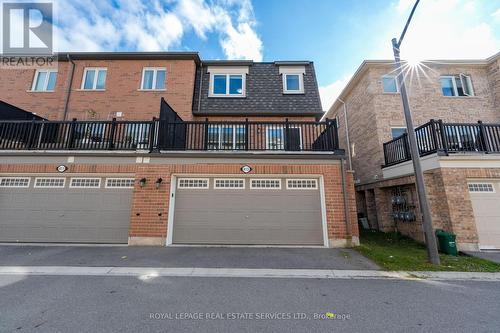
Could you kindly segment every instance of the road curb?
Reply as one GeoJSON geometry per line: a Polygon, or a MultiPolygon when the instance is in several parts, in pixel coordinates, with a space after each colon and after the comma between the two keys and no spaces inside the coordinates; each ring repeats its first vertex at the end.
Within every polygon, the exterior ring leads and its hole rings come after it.
{"type": "Polygon", "coordinates": [[[260,269],[238,268],[200,268],[196,267],[178,268],[132,267],[94,267],[72,266],[0,266],[0,275],[53,276],[98,276],[121,277],[136,277],[144,279],[159,277],[201,277],[256,278],[304,278],[327,279],[386,279],[409,280],[460,280],[500,281],[500,273],[462,272],[423,272],[360,270],[330,270],[308,269],[260,269]]]}

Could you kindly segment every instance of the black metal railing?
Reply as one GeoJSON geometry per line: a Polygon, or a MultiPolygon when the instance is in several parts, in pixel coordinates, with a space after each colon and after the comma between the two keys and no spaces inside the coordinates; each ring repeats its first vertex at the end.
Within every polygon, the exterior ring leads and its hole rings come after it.
{"type": "Polygon", "coordinates": [[[339,149],[337,128],[334,121],[316,122],[255,122],[251,121],[235,122],[214,122],[208,121],[172,122],[156,119],[149,121],[118,121],[114,119],[110,121],[73,121],[0,121],[0,150],[138,150],[161,151],[184,150],[224,151],[335,151],[339,149]]]}
{"type": "MultiPolygon", "coordinates": [[[[445,123],[440,120],[431,120],[431,121],[415,129],[417,144],[420,156],[424,156],[438,152],[445,154],[461,152],[500,153],[500,124],[485,124],[480,121],[476,123],[445,123]]],[[[383,144],[385,166],[395,165],[412,159],[407,134],[403,135],[383,144]]]]}

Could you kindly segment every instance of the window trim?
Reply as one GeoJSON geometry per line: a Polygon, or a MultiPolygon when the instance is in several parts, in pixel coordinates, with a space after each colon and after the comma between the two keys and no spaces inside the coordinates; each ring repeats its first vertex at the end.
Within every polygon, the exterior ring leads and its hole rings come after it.
{"type": "Polygon", "coordinates": [[[105,188],[114,189],[133,189],[135,184],[135,180],[134,178],[126,177],[111,177],[105,179],[105,188]],[[110,181],[111,180],[125,180],[132,181],[132,185],[130,186],[109,186],[108,181],[110,181]]]}
{"type": "Polygon", "coordinates": [[[395,75],[383,75],[381,79],[382,79],[382,89],[384,94],[399,94],[400,92],[400,88],[398,83],[397,76],[395,75]],[[395,82],[396,90],[395,92],[391,92],[385,91],[385,87],[383,81],[385,79],[387,79],[390,78],[394,80],[395,82]]]}
{"type": "Polygon", "coordinates": [[[459,75],[441,75],[439,79],[440,79],[441,96],[443,97],[450,98],[460,98],[475,97],[475,95],[472,83],[471,75],[469,75],[462,73],[457,74],[459,75]],[[443,89],[441,79],[451,79],[454,95],[450,96],[445,96],[443,92],[443,89]],[[460,96],[458,93],[458,88],[456,82],[458,78],[461,82],[463,87],[464,82],[463,80],[464,76],[466,78],[466,82],[465,82],[470,90],[471,94],[466,94],[464,90],[464,96],[460,96]]]}
{"type": "Polygon", "coordinates": [[[177,179],[177,189],[200,189],[205,190],[210,188],[210,179],[208,178],[189,177],[188,177],[182,177],[177,179]],[[194,186],[181,187],[181,180],[197,180],[206,181],[206,187],[192,187],[194,186]]]}
{"type": "Polygon", "coordinates": [[[31,177],[0,177],[0,188],[29,188],[31,181],[31,177]],[[9,186],[1,185],[1,180],[3,180],[4,179],[27,179],[28,181],[26,185],[24,186],[9,186]]]}
{"type": "Polygon", "coordinates": [[[318,190],[319,188],[319,184],[318,179],[314,178],[289,178],[287,179],[286,180],[286,189],[289,190],[318,190]],[[314,181],[315,185],[315,186],[310,188],[302,187],[290,187],[289,185],[289,181],[314,181]]]}
{"type": "Polygon", "coordinates": [[[98,72],[102,70],[106,71],[106,76],[105,85],[106,87],[107,75],[107,67],[85,67],[84,70],[81,85],[81,89],[79,90],[86,91],[105,91],[106,89],[107,88],[97,89],[96,86],[97,88],[98,72]],[[91,89],[86,89],[85,86],[85,81],[87,73],[90,70],[94,70],[96,71],[96,75],[94,77],[92,87],[91,89]]]}
{"type": "Polygon", "coordinates": [[[257,190],[281,190],[282,188],[282,184],[281,186],[282,180],[278,178],[250,178],[250,189],[257,190]],[[256,187],[253,185],[253,181],[277,181],[279,186],[277,187],[256,187]]]}
{"type": "Polygon", "coordinates": [[[285,72],[282,74],[283,88],[283,94],[303,94],[305,93],[304,86],[304,74],[301,73],[285,72]],[[297,90],[289,90],[287,85],[287,81],[286,79],[288,75],[297,75],[299,79],[299,89],[297,90]]]}
{"type": "Polygon", "coordinates": [[[33,80],[30,92],[48,92],[50,93],[55,92],[56,85],[53,90],[49,90],[47,89],[50,76],[50,73],[56,73],[56,81],[55,85],[57,84],[57,80],[58,70],[56,69],[37,69],[33,78],[33,80]],[[38,77],[42,72],[47,74],[43,86],[43,90],[35,90],[38,77]]]}
{"type": "Polygon", "coordinates": [[[213,97],[238,98],[246,97],[246,74],[244,73],[210,73],[210,74],[209,97],[213,97]],[[217,75],[225,75],[226,77],[226,93],[224,94],[218,94],[214,93],[214,76],[216,76],[217,75]],[[239,75],[242,77],[242,93],[240,94],[230,94],[230,77],[232,76],[236,76],[239,75]]]}
{"type": "Polygon", "coordinates": [[[243,190],[246,188],[245,179],[246,178],[214,178],[213,181],[213,188],[219,190],[243,190]],[[220,180],[225,181],[227,180],[232,181],[243,181],[243,186],[241,187],[218,187],[217,185],[217,181],[222,181],[220,180]]]}
{"type": "Polygon", "coordinates": [[[468,182],[467,185],[469,193],[474,193],[491,194],[495,194],[496,192],[496,190],[493,182],[468,182]],[[492,191],[471,191],[471,185],[491,185],[492,191]]]}
{"type": "Polygon", "coordinates": [[[34,184],[34,188],[65,188],[66,184],[66,178],[64,177],[35,177],[34,184]],[[37,185],[37,181],[40,179],[54,179],[63,180],[63,182],[62,186],[43,186],[37,185]]]}
{"type": "Polygon", "coordinates": [[[139,91],[166,91],[167,81],[167,72],[166,67],[143,67],[141,81],[139,91]],[[144,83],[145,73],[148,69],[153,71],[153,76],[152,87],[151,89],[145,88],[144,87],[144,83]],[[157,77],[157,73],[160,69],[161,72],[161,70],[165,71],[165,77],[164,88],[159,89],[155,88],[156,86],[157,77]]]}
{"type": "Polygon", "coordinates": [[[70,181],[69,188],[77,188],[81,189],[88,188],[95,188],[93,189],[101,188],[101,178],[95,177],[71,177],[70,181]],[[99,179],[98,186],[77,186],[73,185],[73,180],[77,179],[99,179]]]}

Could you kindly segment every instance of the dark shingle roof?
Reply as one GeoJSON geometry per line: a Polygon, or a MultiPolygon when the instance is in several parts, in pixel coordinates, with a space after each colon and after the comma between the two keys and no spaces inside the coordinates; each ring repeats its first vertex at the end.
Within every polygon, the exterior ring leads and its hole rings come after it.
{"type": "Polygon", "coordinates": [[[218,61],[203,62],[203,66],[198,68],[197,72],[193,105],[193,114],[198,115],[289,115],[299,116],[304,115],[322,115],[322,108],[313,64],[309,62],[286,62],[286,65],[300,65],[305,66],[304,85],[305,94],[283,94],[282,80],[277,63],[249,63],[249,72],[246,78],[246,98],[208,97],[209,80],[210,76],[207,72],[207,66],[241,66],[242,64],[229,63],[224,61],[219,62],[218,61]],[[202,76],[202,88],[200,97],[200,80],[202,76]],[[203,69],[203,76],[199,75],[203,69]]]}

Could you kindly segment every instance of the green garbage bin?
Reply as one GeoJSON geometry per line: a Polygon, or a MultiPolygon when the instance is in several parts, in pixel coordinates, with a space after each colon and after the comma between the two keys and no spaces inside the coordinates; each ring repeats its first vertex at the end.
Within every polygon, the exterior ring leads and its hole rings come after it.
{"type": "Polygon", "coordinates": [[[459,254],[458,253],[456,245],[456,235],[445,231],[441,229],[437,229],[436,232],[436,238],[437,236],[440,251],[446,254],[457,256],[459,254]]]}

